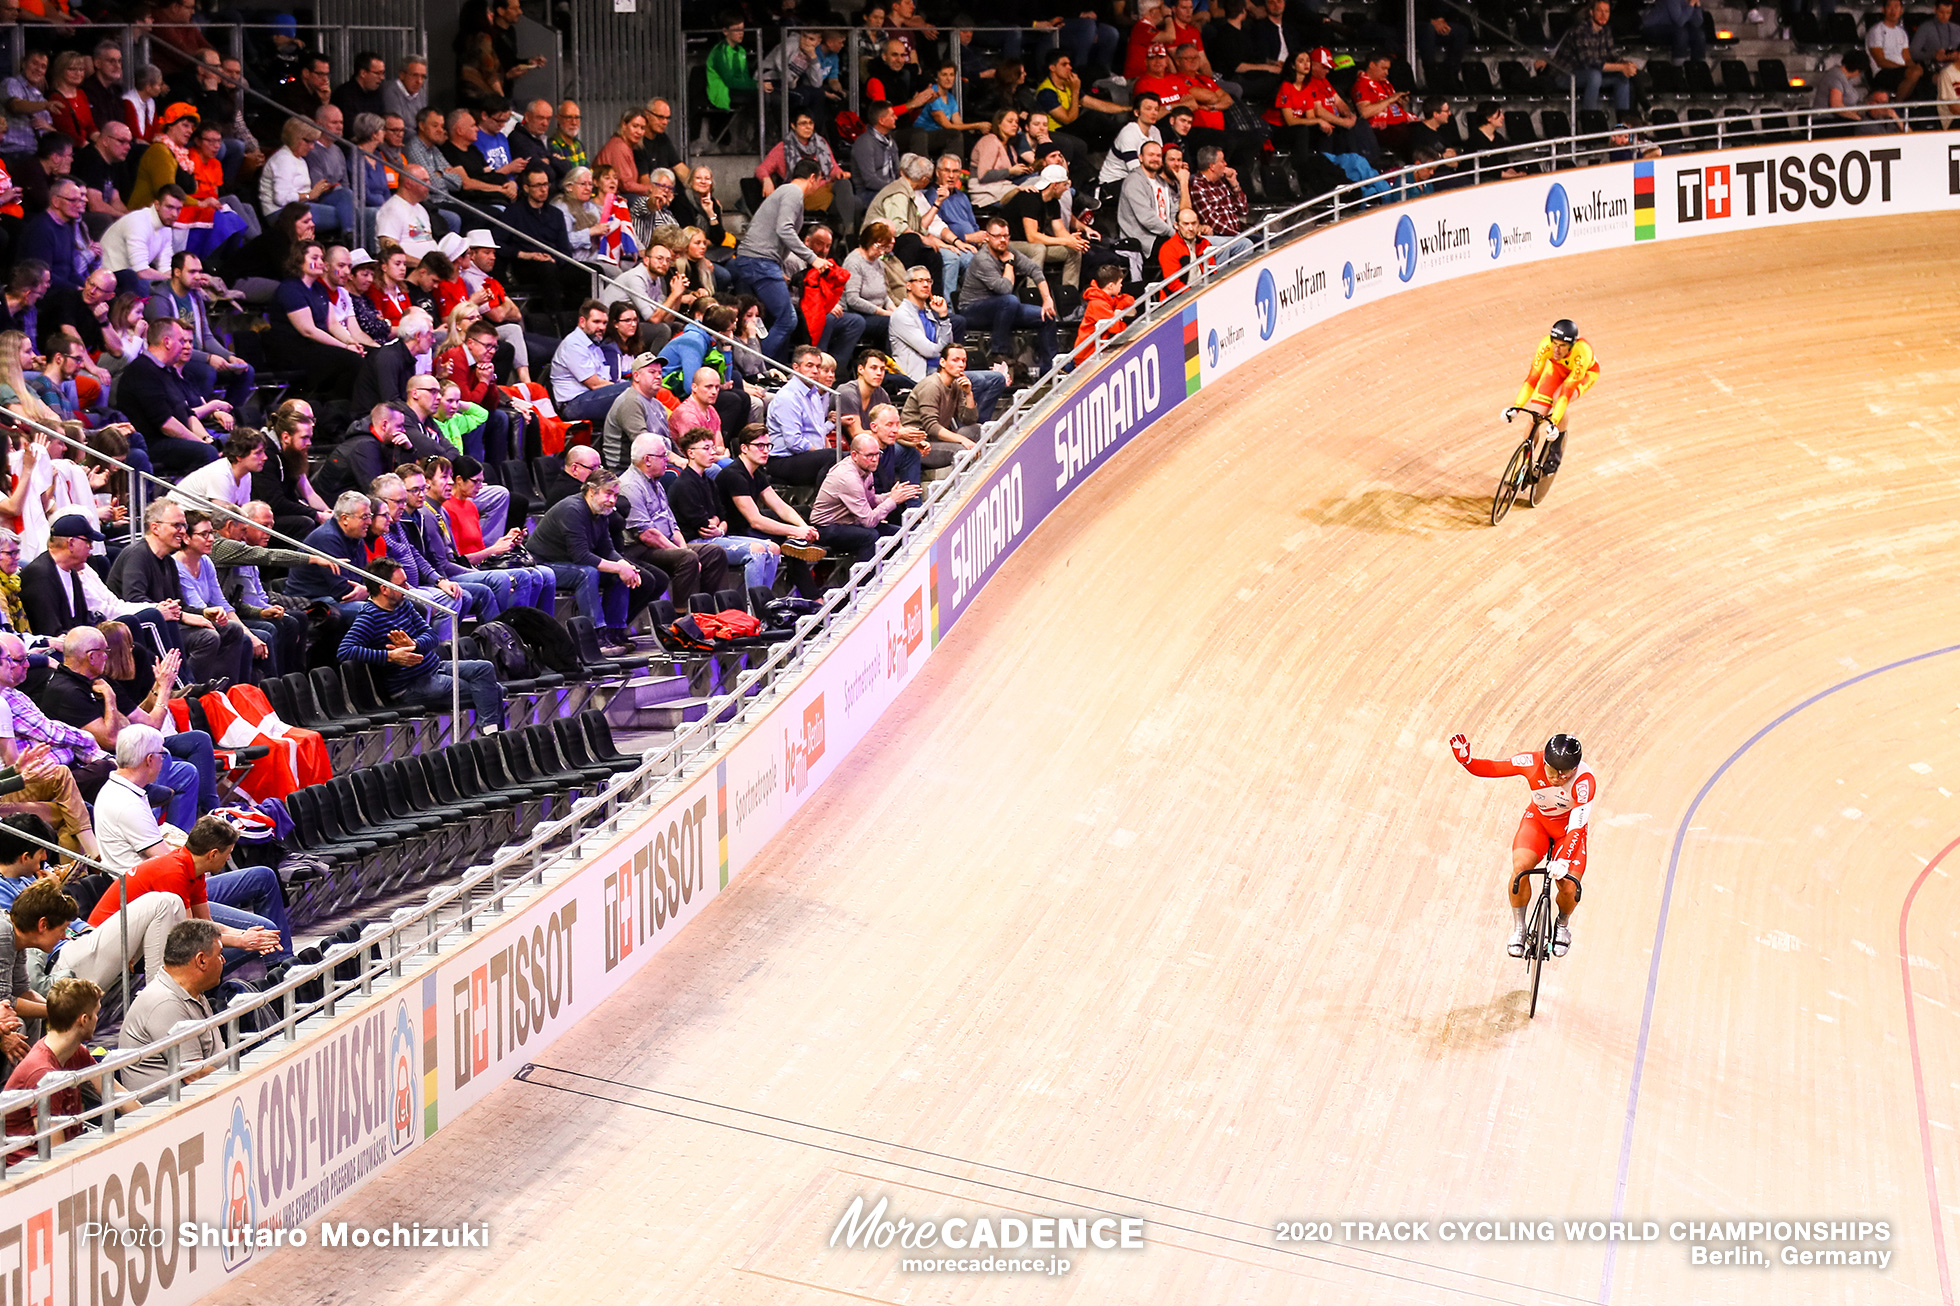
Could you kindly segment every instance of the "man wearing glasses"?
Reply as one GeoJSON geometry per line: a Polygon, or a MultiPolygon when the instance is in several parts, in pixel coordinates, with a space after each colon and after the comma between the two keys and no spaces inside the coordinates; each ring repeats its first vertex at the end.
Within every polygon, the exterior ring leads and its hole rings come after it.
{"type": "Polygon", "coordinates": [[[574,258],[570,243],[566,211],[551,205],[552,176],[545,167],[533,165],[520,178],[517,201],[505,208],[503,219],[520,237],[511,266],[514,279],[539,297],[536,307],[549,311],[585,300],[591,290],[591,273],[574,258]]]}
{"type": "MultiPolygon", "coordinates": [[[[586,475],[580,494],[563,499],[545,513],[529,542],[533,557],[552,568],[560,589],[573,588],[580,612],[599,631],[605,656],[628,654],[634,649],[627,628],[633,607],[634,591],[644,587],[643,568],[621,557],[613,544],[610,523],[618,500],[616,479],[595,465],[586,475]]],[[[667,588],[667,577],[663,575],[645,597],[642,607],[667,588]]]]}
{"type": "MultiPolygon", "coordinates": [[[[217,524],[210,515],[201,511],[186,513],[186,532],[183,544],[175,556],[181,590],[189,607],[202,613],[220,629],[235,628],[243,632],[253,660],[269,659],[270,649],[266,642],[244,623],[224,593],[211,557],[218,538],[217,524]]],[[[249,662],[233,683],[244,683],[248,679],[257,679],[249,662]]]]}
{"type": "MultiPolygon", "coordinates": [[[[372,503],[365,492],[350,489],[340,494],[334,505],[332,518],[307,535],[304,542],[311,549],[349,565],[366,568],[366,540],[373,517],[372,503]]],[[[296,598],[327,602],[343,616],[353,616],[370,593],[359,577],[313,568],[294,568],[288,575],[284,588],[296,598]]]]}
{"type": "Polygon", "coordinates": [[[183,506],[167,498],[152,502],[145,511],[143,540],[122,550],[107,576],[110,589],[126,602],[155,606],[174,602],[180,606],[178,640],[191,667],[194,681],[245,683],[251,678],[254,640],[241,624],[232,619],[227,608],[212,606],[200,612],[184,602],[184,591],[173,555],[187,543],[187,521],[183,506]]]}
{"type": "MultiPolygon", "coordinates": [[[[106,637],[94,627],[78,626],[62,637],[60,651],[63,657],[36,698],[49,720],[87,733],[104,753],[112,752],[123,731],[133,725],[159,727],[170,712],[168,702],[175,687],[180,655],[172,649],[155,666],[155,687],[149,698],[125,714],[118,705],[115,686],[106,676],[109,651],[106,637]]],[[[167,820],[185,830],[200,812],[216,805],[215,773],[208,734],[184,731],[165,740],[165,756],[156,782],[172,791],[165,805],[167,820]],[[211,770],[208,789],[203,771],[211,770]]]]}
{"type": "Polygon", "coordinates": [[[691,181],[691,171],[684,162],[669,133],[672,114],[669,102],[656,98],[648,102],[645,113],[648,123],[647,133],[643,149],[646,157],[646,171],[650,176],[662,169],[670,170],[683,188],[691,181]]]}

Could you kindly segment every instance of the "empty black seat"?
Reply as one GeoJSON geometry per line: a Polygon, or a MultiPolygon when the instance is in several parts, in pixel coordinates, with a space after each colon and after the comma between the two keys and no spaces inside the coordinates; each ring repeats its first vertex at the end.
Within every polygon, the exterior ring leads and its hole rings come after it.
{"type": "Polygon", "coordinates": [[[1578,131],[1583,136],[1600,136],[1610,131],[1612,125],[1610,117],[1604,109],[1580,109],[1578,131]]]}
{"type": "Polygon", "coordinates": [[[1499,83],[1505,95],[1522,98],[1538,98],[1537,84],[1534,76],[1521,61],[1513,60],[1501,60],[1498,67],[1499,83]]]}
{"type": "Polygon", "coordinates": [[[368,723],[362,721],[357,725],[351,721],[336,721],[330,718],[314,692],[310,677],[305,672],[292,672],[281,678],[295,714],[289,718],[282,712],[282,717],[292,723],[314,730],[326,739],[338,739],[355,730],[367,728],[368,723]]]}
{"type": "Polygon", "coordinates": [[[1480,60],[1471,59],[1463,63],[1459,73],[1462,95],[1474,99],[1488,99],[1494,95],[1496,88],[1488,65],[1480,60]]]}
{"type": "Polygon", "coordinates": [[[1686,114],[1687,130],[1689,135],[1700,140],[1714,140],[1718,134],[1712,110],[1704,107],[1696,106],[1688,109],[1686,114]]]}
{"type": "Polygon", "coordinates": [[[589,752],[595,761],[613,765],[623,759],[637,765],[644,759],[638,755],[623,753],[618,750],[614,740],[609,722],[603,712],[595,711],[582,712],[577,718],[585,730],[589,744],[589,752]]]}
{"type": "Polygon", "coordinates": [[[1658,95],[1677,96],[1685,93],[1686,87],[1681,67],[1665,59],[1656,58],[1648,63],[1646,67],[1654,93],[1658,95]]]}
{"type": "Polygon", "coordinates": [[[1713,96],[1716,92],[1712,71],[1705,60],[1691,60],[1682,63],[1681,69],[1686,93],[1693,96],[1713,96]]]}
{"type": "Polygon", "coordinates": [[[1757,62],[1755,89],[1761,94],[1771,96],[1782,96],[1790,93],[1789,76],[1783,59],[1766,58],[1757,62]]]}
{"type": "Polygon", "coordinates": [[[330,719],[345,722],[360,729],[393,724],[400,720],[400,714],[387,710],[363,713],[356,711],[347,695],[344,683],[336,667],[318,667],[308,673],[316,699],[330,719]]]}
{"type": "Polygon", "coordinates": [[[1431,95],[1448,96],[1461,94],[1463,88],[1458,66],[1450,63],[1425,61],[1424,70],[1427,93],[1431,95]]]}
{"type": "Polygon", "coordinates": [[[1744,96],[1754,94],[1755,86],[1753,75],[1745,62],[1740,59],[1723,59],[1720,64],[1723,91],[1731,97],[1744,96]]]}
{"type": "Polygon", "coordinates": [[[1566,138],[1573,134],[1569,117],[1565,110],[1548,108],[1540,111],[1539,116],[1538,129],[1540,137],[1547,140],[1566,138]]]}

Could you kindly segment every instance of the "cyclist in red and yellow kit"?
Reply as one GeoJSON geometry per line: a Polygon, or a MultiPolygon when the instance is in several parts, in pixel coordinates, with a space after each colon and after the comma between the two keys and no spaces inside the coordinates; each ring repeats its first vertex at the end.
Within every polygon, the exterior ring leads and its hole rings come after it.
{"type": "Polygon", "coordinates": [[[1564,439],[1569,432],[1567,413],[1572,400],[1588,391],[1599,377],[1599,364],[1588,342],[1580,337],[1576,325],[1568,318],[1555,322],[1546,338],[1537,348],[1526,377],[1512,406],[1503,412],[1507,423],[1521,410],[1547,415],[1553,429],[1552,443],[1540,460],[1540,478],[1548,483],[1561,465],[1564,439]]]}

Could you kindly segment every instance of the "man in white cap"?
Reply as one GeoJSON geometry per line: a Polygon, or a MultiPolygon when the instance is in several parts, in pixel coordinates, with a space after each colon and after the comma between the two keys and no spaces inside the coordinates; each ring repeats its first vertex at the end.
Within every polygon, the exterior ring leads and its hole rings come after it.
{"type": "Polygon", "coordinates": [[[521,376],[529,377],[530,349],[523,327],[522,312],[508,299],[505,289],[493,274],[499,248],[491,231],[479,228],[468,231],[464,237],[467,256],[457,261],[459,273],[471,292],[470,301],[479,306],[484,320],[496,329],[500,341],[507,342],[512,348],[515,366],[521,376]]]}
{"type": "Polygon", "coordinates": [[[1072,230],[1062,211],[1061,200],[1071,183],[1067,168],[1051,163],[1025,187],[1010,193],[1002,203],[1002,213],[1009,224],[1011,250],[1043,264],[1060,263],[1064,266],[1063,282],[1067,287],[1080,285],[1082,253],[1089,247],[1087,238],[1072,230]]]}
{"type": "Polygon", "coordinates": [[[394,241],[416,261],[433,248],[438,250],[453,262],[460,261],[468,250],[465,238],[452,232],[438,239],[425,203],[430,193],[428,172],[420,165],[410,164],[399,172],[399,186],[395,194],[379,207],[376,217],[376,236],[394,241]]]}

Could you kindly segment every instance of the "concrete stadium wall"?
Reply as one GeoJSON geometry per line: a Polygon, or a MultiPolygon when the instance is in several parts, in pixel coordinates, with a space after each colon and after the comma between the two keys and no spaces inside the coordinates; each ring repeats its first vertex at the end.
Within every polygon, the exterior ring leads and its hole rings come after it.
{"type": "Polygon", "coordinates": [[[1513,262],[1787,222],[1960,208],[1960,146],[1928,134],[1778,146],[1613,165],[1457,191],[1355,216],[1238,268],[1083,377],[1055,408],[1027,426],[965,495],[928,547],[720,759],[579,868],[530,902],[296,1044],[254,1054],[241,1075],[194,1089],[185,1104],[122,1122],[114,1136],[67,1152],[0,1188],[0,1290],[10,1302],[172,1306],[194,1301],[272,1247],[180,1246],[181,1230],[248,1229],[267,1244],[296,1230],[317,1243],[323,1215],[341,1198],[433,1137],[604,1001],[753,860],[910,682],[1001,565],[1067,495],[1178,403],[1282,341],[1367,300],[1513,262]],[[86,1236],[88,1225],[161,1230],[161,1245],[123,1246],[86,1236]]]}

